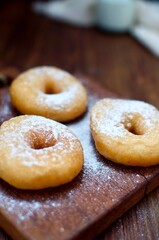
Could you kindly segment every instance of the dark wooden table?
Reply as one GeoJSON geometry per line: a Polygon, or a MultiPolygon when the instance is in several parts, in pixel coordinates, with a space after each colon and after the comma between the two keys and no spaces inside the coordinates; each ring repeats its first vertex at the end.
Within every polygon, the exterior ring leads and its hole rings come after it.
{"type": "MultiPolygon", "coordinates": [[[[146,50],[135,40],[127,34],[118,35],[102,32],[95,28],[89,29],[83,29],[70,26],[43,17],[32,12],[30,8],[30,1],[3,1],[0,6],[0,71],[14,76],[18,72],[39,65],[55,65],[72,73],[81,74],[89,76],[111,90],[124,97],[144,100],[153,104],[159,108],[159,60],[146,50]]],[[[159,239],[159,189],[156,189],[139,203],[113,224],[95,239],[118,239],[122,240],[151,239],[159,239]]],[[[0,239],[11,239],[1,229],[0,231],[0,239]]]]}

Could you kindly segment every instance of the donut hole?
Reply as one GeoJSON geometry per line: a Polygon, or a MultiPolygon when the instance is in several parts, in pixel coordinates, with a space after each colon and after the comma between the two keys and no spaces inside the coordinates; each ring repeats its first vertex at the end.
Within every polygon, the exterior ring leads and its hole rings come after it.
{"type": "Polygon", "coordinates": [[[130,127],[125,126],[126,129],[131,133],[135,135],[142,135],[145,133],[140,129],[134,124],[135,125],[131,125],[130,127]]]}
{"type": "Polygon", "coordinates": [[[125,129],[131,133],[131,134],[136,135],[143,135],[145,134],[145,130],[144,126],[143,121],[140,116],[133,116],[131,119],[129,118],[126,119],[123,124],[124,124],[125,129]]]}
{"type": "Polygon", "coordinates": [[[56,143],[56,141],[52,135],[48,132],[42,133],[44,132],[31,132],[30,134],[29,141],[30,147],[33,149],[38,150],[51,147],[55,145],[56,143]]]}
{"type": "Polygon", "coordinates": [[[48,83],[47,82],[44,89],[44,93],[49,95],[52,94],[56,94],[61,93],[60,89],[52,84],[48,83]]]}
{"type": "Polygon", "coordinates": [[[34,149],[38,149],[36,150],[41,149],[42,149],[51,147],[55,145],[55,141],[49,142],[51,141],[44,143],[46,142],[44,142],[40,140],[34,140],[32,147],[34,149]]]}

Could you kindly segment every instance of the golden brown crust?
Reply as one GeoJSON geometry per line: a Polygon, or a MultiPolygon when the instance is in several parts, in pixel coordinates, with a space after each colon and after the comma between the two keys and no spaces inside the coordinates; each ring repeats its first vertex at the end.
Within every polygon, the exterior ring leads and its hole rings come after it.
{"type": "Polygon", "coordinates": [[[90,120],[91,130],[95,143],[97,149],[100,153],[102,155],[108,159],[121,164],[133,166],[149,166],[159,164],[159,113],[157,109],[151,105],[140,101],[127,100],[113,99],[103,99],[94,105],[91,111],[91,118],[90,120]]]}
{"type": "Polygon", "coordinates": [[[54,67],[38,67],[27,71],[17,77],[13,82],[10,89],[10,92],[13,105],[22,113],[25,114],[38,115],[46,117],[62,122],[73,120],[83,114],[86,109],[87,105],[87,94],[85,89],[78,81],[78,80],[68,73],[64,71],[54,67]]]}
{"type": "Polygon", "coordinates": [[[20,116],[11,119],[3,123],[0,128],[0,177],[7,182],[15,187],[23,189],[38,189],[60,185],[71,181],[81,170],[83,163],[83,152],[82,147],[78,139],[70,129],[62,124],[46,118],[37,116],[20,116]]]}

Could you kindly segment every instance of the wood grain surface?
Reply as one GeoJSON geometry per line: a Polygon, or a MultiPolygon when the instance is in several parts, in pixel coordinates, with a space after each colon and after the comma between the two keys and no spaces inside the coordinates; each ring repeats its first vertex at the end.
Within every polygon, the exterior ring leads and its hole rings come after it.
{"type": "MultiPolygon", "coordinates": [[[[20,72],[28,68],[40,65],[55,65],[73,73],[81,73],[94,79],[99,82],[104,86],[125,97],[144,100],[153,104],[159,108],[159,96],[158,92],[159,86],[159,60],[146,50],[132,38],[128,35],[115,35],[99,31],[96,29],[84,29],[76,28],[50,20],[42,16],[34,14],[30,9],[30,1],[16,1],[1,1],[0,10],[0,69],[2,73],[13,75],[18,71],[20,72]]],[[[157,189],[133,208],[96,239],[119,239],[123,240],[132,239],[159,239],[159,204],[158,200],[159,196],[159,190],[157,189]]],[[[0,235],[0,239],[11,239],[1,230],[0,235]]],[[[148,191],[150,191],[153,185],[150,185],[148,191]]],[[[149,174],[147,177],[151,177],[149,174]]]]}

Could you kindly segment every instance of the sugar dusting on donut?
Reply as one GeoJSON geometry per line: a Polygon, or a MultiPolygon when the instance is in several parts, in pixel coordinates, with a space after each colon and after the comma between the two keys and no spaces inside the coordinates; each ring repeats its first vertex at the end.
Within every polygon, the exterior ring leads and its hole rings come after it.
{"type": "Polygon", "coordinates": [[[72,76],[69,73],[63,70],[59,71],[59,69],[54,67],[55,68],[51,67],[43,66],[45,67],[38,67],[34,69],[34,74],[37,75],[42,74],[42,73],[46,74],[51,77],[53,76],[56,80],[61,81],[59,80],[64,80],[62,79],[70,76],[72,76]]]}
{"type": "Polygon", "coordinates": [[[91,111],[91,116],[90,120],[91,130],[95,143],[96,147],[100,154],[106,158],[115,162],[129,166],[140,166],[145,167],[154,165],[159,164],[159,111],[153,106],[144,102],[131,100],[109,99],[103,99],[94,105],[91,111]]]}
{"type": "Polygon", "coordinates": [[[23,189],[40,189],[48,187],[58,186],[69,182],[78,175],[82,168],[84,159],[82,146],[80,142],[72,131],[64,125],[49,119],[39,116],[25,115],[13,118],[3,123],[0,128],[0,176],[1,178],[15,187],[23,189]]]}
{"type": "Polygon", "coordinates": [[[71,77],[71,75],[67,72],[63,70],[59,70],[58,68],[53,67],[49,67],[43,66],[45,67],[37,67],[33,69],[28,70],[28,71],[23,73],[18,76],[21,78],[25,78],[25,77],[27,73],[27,81],[26,81],[22,84],[26,85],[30,85],[31,84],[32,86],[32,81],[36,79],[34,78],[38,78],[37,77],[45,75],[55,79],[55,80],[59,82],[60,81],[61,81],[66,78],[71,77]]]}
{"type": "Polygon", "coordinates": [[[62,108],[66,108],[67,109],[65,110],[69,112],[69,108],[67,108],[66,107],[67,105],[69,106],[74,100],[77,94],[80,94],[79,90],[79,86],[77,85],[75,85],[70,88],[69,88],[65,91],[61,93],[51,95],[45,94],[41,94],[38,96],[38,100],[39,104],[45,105],[47,107],[55,106],[54,107],[55,110],[60,110],[60,112],[62,108]]]}
{"type": "MultiPolygon", "coordinates": [[[[47,107],[55,106],[54,107],[55,110],[60,110],[68,105],[68,106],[73,103],[77,95],[80,95],[79,86],[77,83],[74,83],[64,91],[62,93],[52,94],[46,94],[40,91],[38,92],[41,94],[38,94],[38,100],[39,105],[44,105],[47,107]]],[[[38,67],[33,70],[30,70],[31,74],[29,74],[29,70],[27,77],[28,81],[24,82],[25,85],[32,85],[32,81],[37,77],[41,75],[44,75],[49,76],[55,80],[59,82],[66,78],[71,77],[71,75],[65,71],[61,70],[59,72],[59,69],[50,67],[38,67]]],[[[69,113],[69,109],[68,107],[68,111],[69,113]]],[[[20,75],[23,76],[23,75],[24,74],[20,75]]]]}
{"type": "Polygon", "coordinates": [[[37,115],[46,117],[57,121],[64,122],[72,120],[78,117],[83,114],[86,110],[87,106],[87,94],[85,89],[79,81],[72,75],[60,69],[53,67],[36,67],[38,68],[31,69],[23,73],[16,78],[12,83],[10,89],[10,93],[13,105],[20,112],[24,114],[37,115]]]}
{"type": "Polygon", "coordinates": [[[46,160],[48,151],[51,156],[51,162],[55,163],[60,160],[60,156],[57,152],[62,151],[64,155],[72,151],[72,152],[76,150],[80,143],[75,140],[77,140],[76,136],[72,133],[63,125],[54,121],[37,116],[29,116],[22,121],[18,123],[14,123],[10,124],[9,131],[5,131],[5,123],[2,126],[4,130],[1,130],[0,137],[0,141],[3,141],[8,147],[11,151],[10,154],[11,158],[17,156],[22,159],[22,165],[28,166],[41,165],[45,165],[46,160]],[[49,142],[51,138],[58,142],[53,146],[49,146],[45,148],[39,149],[30,149],[30,145],[31,143],[27,141],[29,131],[33,131],[37,133],[37,138],[40,131],[41,137],[45,138],[45,143],[49,142]],[[42,161],[37,161],[35,157],[34,158],[33,153],[38,156],[40,155],[42,161]],[[62,141],[58,141],[59,138],[65,140],[65,146],[62,141]],[[51,150],[56,147],[56,152],[51,150]],[[17,146],[17,141],[19,143],[17,146]]]}
{"type": "MultiPolygon", "coordinates": [[[[151,106],[151,105],[144,102],[132,100],[123,100],[105,99],[100,102],[96,104],[99,104],[99,111],[92,113],[92,118],[94,119],[98,118],[99,121],[95,121],[95,125],[93,125],[94,130],[111,137],[115,139],[126,136],[126,135],[130,133],[125,129],[126,125],[123,124],[125,118],[129,119],[133,119],[134,114],[139,114],[142,116],[145,127],[149,129],[148,131],[151,131],[151,129],[154,125],[154,122],[158,121],[159,117],[159,114],[155,107],[151,106]],[[100,115],[99,119],[98,117],[100,115]]],[[[131,123],[127,121],[127,127],[130,127],[131,123]]]]}

